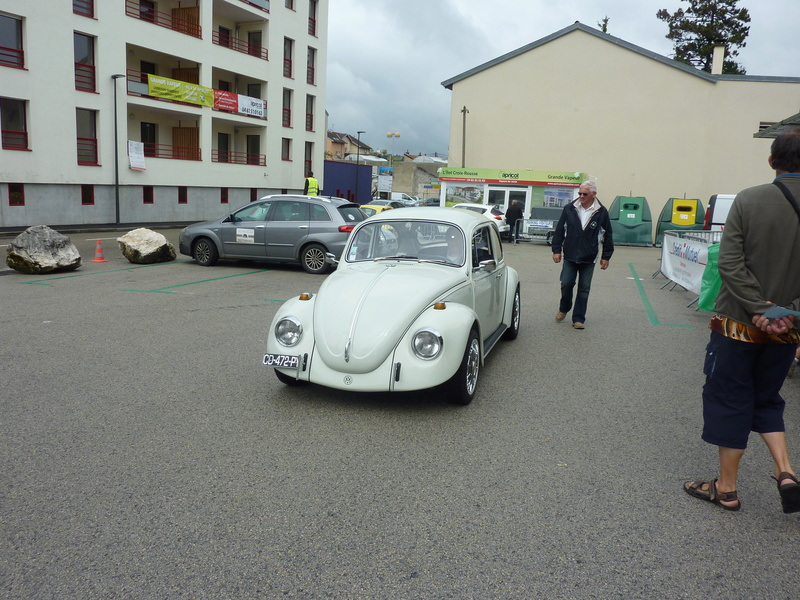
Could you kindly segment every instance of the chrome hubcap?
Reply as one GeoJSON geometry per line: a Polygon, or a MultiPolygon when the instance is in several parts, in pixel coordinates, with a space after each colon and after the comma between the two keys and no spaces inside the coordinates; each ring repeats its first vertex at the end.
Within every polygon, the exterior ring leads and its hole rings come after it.
{"type": "Polygon", "coordinates": [[[469,348],[466,359],[466,388],[469,395],[473,394],[477,385],[478,377],[480,366],[480,347],[477,339],[472,339],[469,348]]]}

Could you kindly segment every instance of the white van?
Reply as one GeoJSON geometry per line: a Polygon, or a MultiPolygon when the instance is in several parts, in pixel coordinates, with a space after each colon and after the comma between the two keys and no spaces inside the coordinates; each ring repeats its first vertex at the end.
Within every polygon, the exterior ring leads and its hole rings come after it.
{"type": "Polygon", "coordinates": [[[395,200],[400,201],[404,203],[409,206],[413,205],[417,202],[417,198],[404,193],[396,192],[391,192],[391,200],[395,200]]]}
{"type": "Polygon", "coordinates": [[[722,231],[730,209],[736,194],[716,194],[711,196],[705,215],[703,229],[714,231],[722,231]]]}

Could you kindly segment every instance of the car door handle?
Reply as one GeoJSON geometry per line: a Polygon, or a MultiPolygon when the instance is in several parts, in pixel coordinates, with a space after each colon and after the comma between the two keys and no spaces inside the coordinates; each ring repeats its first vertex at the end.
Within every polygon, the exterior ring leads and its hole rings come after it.
{"type": "Polygon", "coordinates": [[[306,225],[302,225],[298,226],[298,229],[306,229],[310,228],[306,225]]]}
{"type": "Polygon", "coordinates": [[[266,227],[263,225],[257,225],[256,228],[258,229],[262,229],[266,227]]]}

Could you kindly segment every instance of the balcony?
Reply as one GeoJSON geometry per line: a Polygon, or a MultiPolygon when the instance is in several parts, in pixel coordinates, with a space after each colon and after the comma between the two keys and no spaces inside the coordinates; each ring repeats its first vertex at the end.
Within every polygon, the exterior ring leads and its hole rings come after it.
{"type": "Polygon", "coordinates": [[[141,20],[197,38],[201,38],[201,27],[199,24],[199,7],[189,7],[173,9],[171,13],[164,12],[147,8],[140,5],[138,0],[126,0],[126,15],[141,20]]]}
{"type": "Polygon", "coordinates": [[[81,91],[96,92],[96,77],[95,66],[93,65],[76,62],[74,63],[75,71],[75,89],[81,91]]]}
{"type": "Polygon", "coordinates": [[[307,66],[307,83],[312,85],[316,85],[315,80],[315,67],[311,66],[307,66]]]}
{"type": "Polygon", "coordinates": [[[20,49],[11,48],[0,46],[0,65],[20,68],[24,68],[24,52],[20,49]]]}
{"type": "Polygon", "coordinates": [[[309,17],[308,27],[308,31],[309,35],[316,37],[317,25],[316,19],[309,17]]]}
{"type": "Polygon", "coordinates": [[[88,138],[78,137],[77,139],[78,165],[94,166],[98,166],[98,144],[96,138],[88,138]]]}
{"type": "Polygon", "coordinates": [[[198,161],[202,160],[201,155],[201,149],[198,147],[169,145],[165,144],[144,143],[144,153],[145,157],[180,160],[187,160],[198,161]]]}
{"type": "Polygon", "coordinates": [[[268,61],[268,52],[267,48],[243,40],[219,33],[216,30],[212,35],[212,43],[246,54],[268,61]]]}
{"type": "Polygon", "coordinates": [[[244,3],[269,13],[270,9],[270,0],[240,0],[244,3]]]}
{"type": "Polygon", "coordinates": [[[283,108],[282,111],[282,127],[291,127],[291,108],[283,108]]]}
{"type": "Polygon", "coordinates": [[[288,58],[284,58],[283,65],[283,74],[285,77],[292,78],[293,66],[292,59],[288,58]]]}
{"type": "Polygon", "coordinates": [[[252,153],[240,152],[212,149],[212,162],[238,164],[247,165],[266,166],[266,159],[265,155],[252,153]]]}
{"type": "Polygon", "coordinates": [[[312,113],[306,113],[305,126],[306,131],[312,132],[314,131],[313,127],[314,117],[312,113]]]}
{"type": "Polygon", "coordinates": [[[8,150],[28,150],[28,135],[26,131],[6,130],[0,131],[0,136],[2,139],[2,148],[8,150]]]}

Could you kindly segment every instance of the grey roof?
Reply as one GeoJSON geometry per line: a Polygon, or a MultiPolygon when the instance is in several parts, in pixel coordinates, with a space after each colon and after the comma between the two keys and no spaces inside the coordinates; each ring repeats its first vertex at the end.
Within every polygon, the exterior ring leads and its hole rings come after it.
{"type": "Polygon", "coordinates": [[[721,80],[755,82],[760,81],[800,83],[800,77],[784,77],[737,75],[713,75],[676,60],[668,58],[646,49],[588,26],[576,21],[575,23],[540,39],[464,72],[440,83],[447,89],[451,89],[454,84],[480,72],[539,47],[558,38],[576,31],[581,31],[666,65],[683,71],[688,74],[713,82],[721,80]]]}
{"type": "Polygon", "coordinates": [[[753,134],[753,138],[775,138],[785,130],[795,126],[800,126],[800,113],[798,113],[753,134]]]}

